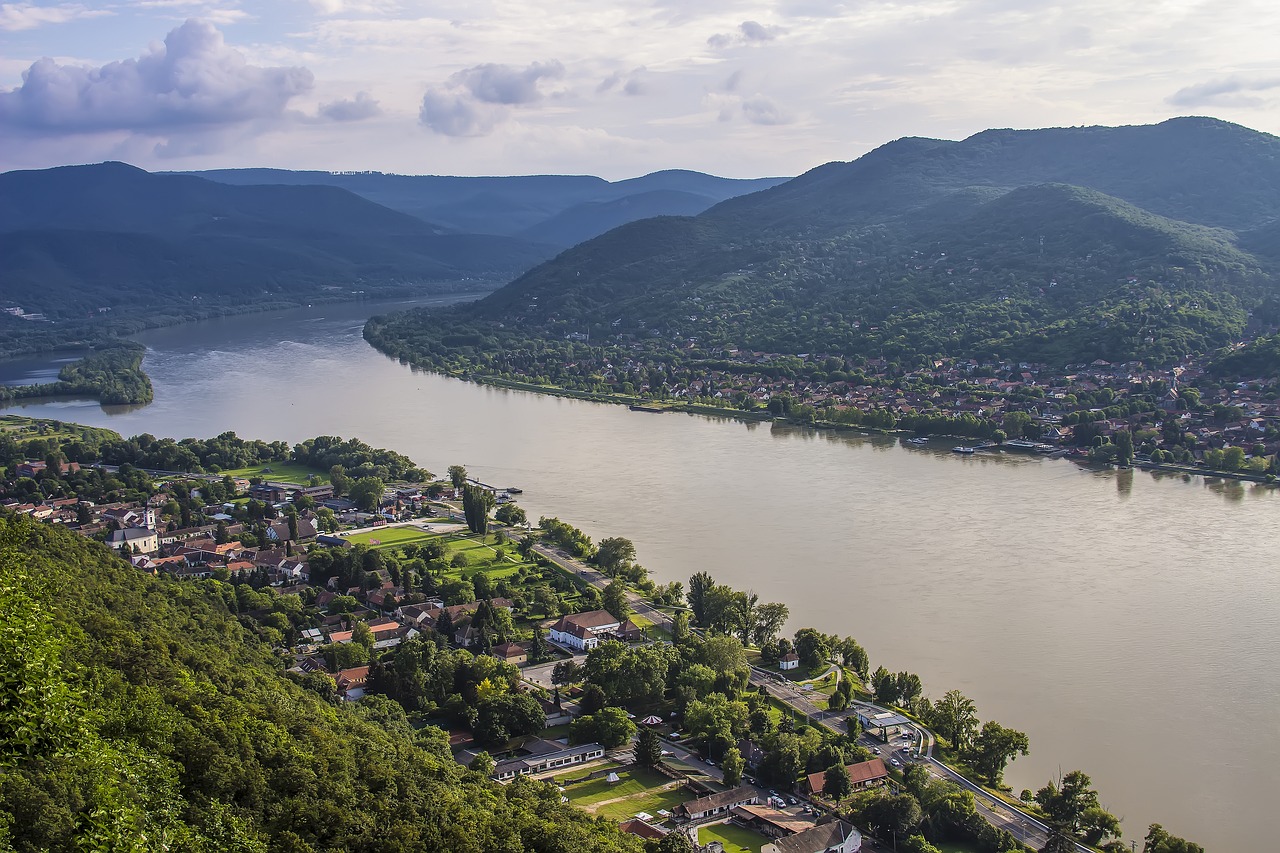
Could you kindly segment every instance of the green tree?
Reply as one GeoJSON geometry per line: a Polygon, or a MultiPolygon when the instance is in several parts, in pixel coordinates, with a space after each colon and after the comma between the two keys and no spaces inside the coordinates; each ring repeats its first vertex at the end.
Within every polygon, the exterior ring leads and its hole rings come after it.
{"type": "Polygon", "coordinates": [[[353,482],[351,478],[345,474],[344,466],[337,464],[331,467],[329,475],[330,483],[333,487],[335,496],[340,496],[348,494],[353,482]]]}
{"type": "Polygon", "coordinates": [[[758,648],[774,640],[779,632],[785,624],[790,615],[788,607],[783,603],[770,602],[758,605],[755,609],[755,620],[752,630],[752,640],[758,648]]]}
{"type": "Polygon", "coordinates": [[[705,613],[706,595],[715,585],[714,581],[709,573],[703,571],[697,573],[690,577],[689,592],[687,597],[693,616],[693,621],[700,626],[706,626],[705,613]]]}
{"type": "Polygon", "coordinates": [[[1009,761],[1020,755],[1025,756],[1029,754],[1029,740],[1025,733],[1004,727],[994,721],[987,721],[974,740],[972,758],[976,770],[993,786],[999,787],[1003,780],[1003,772],[1009,761]]]}
{"type": "Polygon", "coordinates": [[[487,776],[493,772],[495,766],[495,762],[491,755],[486,751],[479,751],[469,764],[468,768],[481,774],[487,776]]]}
{"type": "Polygon", "coordinates": [[[1160,824],[1151,824],[1143,848],[1143,853],[1205,853],[1204,848],[1185,839],[1170,835],[1160,824]]]}
{"type": "Polygon", "coordinates": [[[695,848],[687,835],[682,830],[677,830],[668,833],[661,838],[654,849],[655,853],[695,853],[695,848]]]}
{"type": "Polygon", "coordinates": [[[350,486],[350,499],[361,509],[367,512],[374,512],[378,507],[385,489],[384,481],[376,477],[361,477],[350,486]]]}
{"type": "Polygon", "coordinates": [[[725,752],[720,766],[723,772],[723,782],[726,786],[733,787],[740,785],[745,764],[744,760],[737,746],[730,746],[725,752]]]}
{"type": "Polygon", "coordinates": [[[795,633],[794,644],[795,651],[800,658],[801,664],[807,669],[816,668],[829,659],[831,653],[826,637],[819,632],[812,628],[803,628],[795,633]]]}
{"type": "Polygon", "coordinates": [[[576,743],[596,742],[607,749],[617,748],[629,742],[636,732],[636,725],[629,719],[625,710],[618,707],[606,707],[593,714],[581,716],[570,724],[570,738],[576,743]]]}
{"type": "Polygon", "coordinates": [[[598,543],[597,552],[594,559],[604,574],[611,576],[616,575],[629,568],[636,558],[636,550],[634,544],[628,539],[618,537],[604,538],[598,543]]]}
{"type": "Polygon", "coordinates": [[[556,663],[552,671],[552,683],[561,686],[568,686],[582,679],[582,668],[573,658],[556,663]]]}
{"type": "Polygon", "coordinates": [[[495,499],[490,491],[479,486],[467,485],[463,488],[463,505],[464,515],[470,532],[483,535],[487,532],[488,524],[488,514],[494,505],[495,499]]]}
{"type": "Polygon", "coordinates": [[[614,578],[604,589],[602,595],[605,610],[621,621],[626,619],[632,611],[627,597],[626,586],[621,580],[614,578]]]}
{"type": "Polygon", "coordinates": [[[954,747],[962,752],[967,750],[978,723],[975,703],[956,690],[947,692],[933,707],[933,725],[954,747]]]}
{"type": "Polygon", "coordinates": [[[825,771],[824,780],[823,795],[837,802],[841,802],[852,793],[852,787],[850,777],[846,766],[842,763],[837,763],[832,765],[825,771]]]}
{"type": "Polygon", "coordinates": [[[863,818],[877,835],[886,836],[891,834],[897,837],[906,837],[919,826],[923,817],[919,802],[910,793],[890,794],[885,793],[873,800],[864,809],[863,818]]]}
{"type": "Polygon", "coordinates": [[[1050,782],[1035,793],[1035,800],[1045,813],[1054,835],[1071,841],[1081,839],[1092,845],[1096,846],[1108,837],[1118,837],[1120,833],[1119,822],[1113,815],[1101,808],[1097,792],[1093,789],[1090,777],[1081,771],[1072,771],[1063,776],[1059,783],[1050,782]]]}
{"type": "Polygon", "coordinates": [[[459,491],[467,483],[468,473],[465,467],[461,465],[450,465],[447,470],[447,474],[454,489],[459,491]]]}
{"type": "Polygon", "coordinates": [[[639,731],[635,755],[637,763],[644,767],[655,767],[661,762],[661,743],[656,731],[650,727],[646,726],[639,731]]]}

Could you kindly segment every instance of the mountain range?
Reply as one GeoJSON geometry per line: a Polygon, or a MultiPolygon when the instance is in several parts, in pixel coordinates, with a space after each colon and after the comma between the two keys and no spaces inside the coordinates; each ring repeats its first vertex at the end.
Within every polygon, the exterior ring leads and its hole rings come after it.
{"type": "Polygon", "coordinates": [[[546,175],[503,177],[407,176],[375,172],[343,173],[252,168],[189,173],[211,180],[235,185],[321,185],[341,188],[387,207],[457,231],[513,237],[566,248],[629,222],[658,215],[695,215],[725,200],[780,184],[786,178],[731,179],[685,170],[667,170],[613,183],[598,177],[546,175]]]}
{"type": "Polygon", "coordinates": [[[985,131],[959,142],[908,137],[885,145],[854,161],[826,164],[773,188],[727,200],[694,217],[661,217],[630,223],[564,252],[479,302],[444,312],[417,312],[375,324],[378,346],[410,360],[468,369],[527,350],[531,342],[586,338],[599,345],[712,354],[730,350],[920,359],[941,356],[1014,358],[1060,365],[1093,359],[1170,361],[1223,346],[1250,329],[1251,313],[1274,292],[1280,245],[1280,138],[1209,118],[1180,118],[1149,126],[985,131]]]}

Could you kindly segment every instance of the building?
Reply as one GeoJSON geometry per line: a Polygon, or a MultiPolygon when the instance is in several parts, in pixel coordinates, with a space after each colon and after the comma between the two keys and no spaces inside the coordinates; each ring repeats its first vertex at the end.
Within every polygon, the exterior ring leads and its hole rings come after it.
{"type": "Polygon", "coordinates": [[[574,746],[562,746],[552,741],[538,740],[526,744],[521,749],[526,755],[497,762],[491,777],[499,781],[508,781],[520,775],[534,775],[565,767],[584,764],[604,757],[605,749],[597,743],[591,743],[574,746]]]}
{"type": "Polygon", "coordinates": [[[856,853],[862,849],[862,838],[859,832],[849,824],[841,820],[837,820],[830,823],[819,825],[805,831],[779,838],[762,846],[760,853],[856,853]]]}
{"type": "Polygon", "coordinates": [[[159,537],[156,531],[142,528],[126,528],[112,533],[108,540],[108,544],[112,547],[118,549],[123,545],[144,554],[151,554],[159,551],[159,537]]]}
{"type": "MultiPolygon", "coordinates": [[[[853,764],[846,766],[853,790],[856,791],[884,784],[890,778],[882,758],[875,758],[868,761],[853,764]]],[[[807,782],[810,792],[815,796],[823,794],[825,782],[825,771],[811,774],[807,777],[807,782]]]]}
{"type": "Polygon", "coordinates": [[[792,815],[767,805],[746,805],[733,809],[732,814],[735,821],[760,834],[772,839],[807,831],[815,826],[815,820],[808,816],[792,815]]]}
{"type": "Polygon", "coordinates": [[[798,655],[794,652],[788,652],[779,659],[779,669],[785,671],[795,670],[798,669],[800,660],[798,655]]]}
{"type": "Polygon", "coordinates": [[[504,661],[518,666],[527,662],[527,652],[524,647],[516,643],[509,642],[492,647],[491,652],[492,656],[504,661]]]}
{"type": "Polygon", "coordinates": [[[639,640],[643,634],[630,620],[622,621],[605,610],[599,610],[561,617],[549,630],[549,640],[582,652],[597,647],[601,641],[610,639],[639,640]]]}
{"type": "Polygon", "coordinates": [[[674,811],[677,817],[692,820],[699,820],[716,815],[728,813],[741,806],[759,804],[759,795],[756,789],[744,785],[734,789],[716,793],[678,805],[674,811]]]}
{"type": "Polygon", "coordinates": [[[646,840],[661,840],[668,832],[637,817],[622,822],[619,826],[620,830],[646,840]]]}

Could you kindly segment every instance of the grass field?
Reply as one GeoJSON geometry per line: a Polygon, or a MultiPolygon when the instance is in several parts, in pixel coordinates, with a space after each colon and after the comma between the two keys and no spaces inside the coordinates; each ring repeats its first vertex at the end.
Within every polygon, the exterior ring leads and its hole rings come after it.
{"type": "Polygon", "coordinates": [[[698,841],[700,845],[705,845],[714,840],[720,841],[723,845],[725,853],[759,853],[760,848],[769,841],[763,836],[741,827],[728,824],[717,824],[701,827],[698,831],[698,841]]]}
{"type": "Polygon", "coordinates": [[[663,790],[650,790],[641,795],[603,805],[595,809],[596,816],[620,822],[642,812],[657,816],[659,810],[671,810],[690,798],[684,790],[678,788],[663,790]]]}
{"type": "Polygon", "coordinates": [[[303,465],[292,463],[274,462],[260,465],[237,469],[227,470],[220,473],[235,477],[249,478],[258,477],[266,480],[306,485],[310,475],[314,475],[322,482],[327,483],[329,479],[328,473],[303,465]]]}
{"type": "Polygon", "coordinates": [[[386,527],[351,535],[343,538],[355,545],[367,545],[377,548],[385,548],[398,547],[415,542],[419,542],[436,537],[436,534],[429,533],[417,527],[386,527]]]}
{"type": "Polygon", "coordinates": [[[639,768],[618,769],[619,782],[609,783],[605,777],[568,787],[565,792],[571,804],[609,820],[620,821],[642,812],[656,815],[659,810],[669,810],[689,799],[688,793],[666,776],[639,768]]]}
{"type": "Polygon", "coordinates": [[[638,794],[652,788],[659,787],[673,781],[655,772],[640,769],[618,771],[619,781],[615,783],[608,782],[606,778],[600,778],[568,787],[565,793],[574,805],[584,806],[610,799],[638,794]]]}
{"type": "Polygon", "coordinates": [[[977,853],[976,848],[965,844],[950,842],[943,842],[936,845],[943,853],[977,853]]]}

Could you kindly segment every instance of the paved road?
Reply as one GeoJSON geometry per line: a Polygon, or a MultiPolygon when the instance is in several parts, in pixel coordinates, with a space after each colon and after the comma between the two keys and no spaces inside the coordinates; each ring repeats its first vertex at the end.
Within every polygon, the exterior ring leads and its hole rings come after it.
{"type": "MultiPolygon", "coordinates": [[[[602,590],[610,583],[610,579],[591,566],[552,547],[535,542],[533,549],[538,555],[545,558],[564,570],[577,576],[591,585],[602,590]]],[[[627,599],[633,613],[641,616],[658,626],[670,631],[672,627],[672,619],[670,615],[656,608],[636,593],[627,591],[627,599]]]]}

